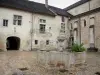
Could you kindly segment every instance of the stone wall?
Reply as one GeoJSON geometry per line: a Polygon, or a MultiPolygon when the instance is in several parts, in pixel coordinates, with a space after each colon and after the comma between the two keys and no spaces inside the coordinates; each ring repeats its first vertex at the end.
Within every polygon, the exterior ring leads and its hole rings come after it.
{"type": "Polygon", "coordinates": [[[96,9],[96,8],[100,7],[100,0],[92,0],[90,1],[89,1],[83,4],[69,10],[68,11],[70,14],[75,15],[81,14],[90,10],[96,9]]]}

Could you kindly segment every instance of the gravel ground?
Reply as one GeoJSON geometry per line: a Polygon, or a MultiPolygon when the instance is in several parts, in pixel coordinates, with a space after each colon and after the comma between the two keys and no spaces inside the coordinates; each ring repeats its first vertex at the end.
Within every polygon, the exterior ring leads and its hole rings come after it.
{"type": "Polygon", "coordinates": [[[88,51],[87,56],[87,62],[83,65],[79,66],[81,65],[76,65],[76,68],[71,68],[70,71],[66,70],[64,71],[66,72],[61,72],[54,68],[48,68],[48,69],[42,65],[41,64],[37,64],[37,52],[32,52],[34,51],[28,52],[13,51],[9,51],[7,52],[0,52],[0,75],[17,75],[16,72],[20,74],[18,75],[95,75],[96,72],[100,72],[100,53],[95,53],[91,52],[89,53],[88,51]],[[13,74],[14,73],[16,74],[13,74]]]}

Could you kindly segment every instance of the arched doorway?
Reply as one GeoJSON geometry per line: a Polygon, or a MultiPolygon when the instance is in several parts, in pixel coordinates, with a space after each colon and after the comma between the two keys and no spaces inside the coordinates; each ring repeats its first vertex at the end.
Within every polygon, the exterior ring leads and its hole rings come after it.
{"type": "Polygon", "coordinates": [[[19,50],[20,46],[20,38],[15,36],[12,36],[7,38],[6,46],[7,50],[19,50]]]}

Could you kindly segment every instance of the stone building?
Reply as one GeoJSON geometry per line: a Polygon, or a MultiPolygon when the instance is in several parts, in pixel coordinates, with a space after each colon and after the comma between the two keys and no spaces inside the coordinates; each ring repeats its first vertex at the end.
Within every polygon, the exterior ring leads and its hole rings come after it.
{"type": "Polygon", "coordinates": [[[46,4],[43,4],[34,2],[27,0],[0,0],[0,50],[5,50],[3,51],[12,50],[21,50],[19,51],[28,50],[37,50],[35,49],[44,50],[56,50],[58,47],[61,50],[66,48],[66,42],[67,35],[64,34],[67,34],[67,27],[68,17],[72,16],[64,10],[56,7],[50,6],[48,5],[48,1],[46,0],[46,4]]]}
{"type": "Polygon", "coordinates": [[[80,43],[78,44],[83,43],[86,48],[90,50],[99,50],[100,48],[100,34],[99,32],[100,28],[99,23],[100,25],[100,0],[81,0],[70,6],[64,9],[62,9],[48,5],[48,0],[45,0],[45,4],[34,2],[27,0],[0,0],[0,49],[3,50],[7,51],[8,50],[21,50],[19,51],[28,50],[38,50],[36,49],[43,50],[63,50],[70,46],[75,42],[80,43]]]}
{"type": "Polygon", "coordinates": [[[70,18],[68,24],[69,22],[68,26],[69,32],[67,32],[71,34],[68,36],[70,36],[69,40],[73,42],[82,43],[83,43],[86,48],[90,50],[96,50],[96,51],[100,49],[100,32],[99,34],[100,26],[100,0],[79,0],[81,1],[77,2],[74,4],[64,9],[67,12],[73,15],[74,16],[70,18]]]}

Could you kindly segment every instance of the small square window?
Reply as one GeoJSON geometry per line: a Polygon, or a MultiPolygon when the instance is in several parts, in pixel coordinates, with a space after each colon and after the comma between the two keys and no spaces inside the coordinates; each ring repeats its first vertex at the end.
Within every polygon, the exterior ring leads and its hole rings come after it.
{"type": "Polygon", "coordinates": [[[40,19],[40,23],[46,23],[46,20],[42,19],[40,19]]]}
{"type": "Polygon", "coordinates": [[[37,45],[38,44],[38,40],[35,40],[35,44],[37,45]]]}
{"type": "Polygon", "coordinates": [[[3,26],[8,26],[8,20],[4,19],[3,22],[3,26]]]}
{"type": "Polygon", "coordinates": [[[42,19],[40,19],[40,22],[42,22],[42,19]]]}
{"type": "Polygon", "coordinates": [[[49,30],[51,30],[51,27],[49,27],[49,30]]]}
{"type": "Polygon", "coordinates": [[[46,40],[46,45],[49,45],[49,40],[46,40]]]}

